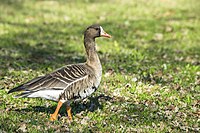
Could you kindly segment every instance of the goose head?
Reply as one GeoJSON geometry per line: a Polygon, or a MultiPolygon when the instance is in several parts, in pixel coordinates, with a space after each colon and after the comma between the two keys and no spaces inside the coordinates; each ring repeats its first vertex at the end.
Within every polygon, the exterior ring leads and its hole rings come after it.
{"type": "Polygon", "coordinates": [[[85,31],[84,36],[90,38],[94,39],[98,37],[104,37],[111,38],[111,35],[110,35],[104,31],[102,27],[99,25],[92,25],[88,27],[85,31]]]}

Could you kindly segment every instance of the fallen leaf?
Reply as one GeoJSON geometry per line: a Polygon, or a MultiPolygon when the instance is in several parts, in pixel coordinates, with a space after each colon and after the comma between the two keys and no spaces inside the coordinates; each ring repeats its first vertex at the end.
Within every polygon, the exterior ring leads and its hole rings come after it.
{"type": "Polygon", "coordinates": [[[165,32],[172,32],[173,30],[173,28],[169,26],[166,26],[165,28],[165,32]]]}
{"type": "Polygon", "coordinates": [[[107,77],[111,76],[114,72],[114,70],[112,69],[108,69],[104,76],[107,77]]]}
{"type": "Polygon", "coordinates": [[[135,76],[133,79],[132,77],[132,81],[135,82],[138,80],[135,76]]]}
{"type": "Polygon", "coordinates": [[[18,131],[25,132],[27,132],[26,126],[27,125],[23,124],[19,127],[18,131]]]}
{"type": "Polygon", "coordinates": [[[176,106],[174,109],[174,112],[178,112],[179,110],[180,109],[176,106]]]}
{"type": "Polygon", "coordinates": [[[81,120],[81,124],[84,125],[88,124],[89,117],[85,116],[87,117],[85,117],[81,120]]]}
{"type": "Polygon", "coordinates": [[[158,41],[164,40],[163,39],[163,34],[161,33],[156,33],[153,38],[153,40],[158,41]]]}
{"type": "Polygon", "coordinates": [[[122,88],[116,88],[113,93],[113,96],[117,96],[120,97],[121,96],[121,92],[122,88]]]}

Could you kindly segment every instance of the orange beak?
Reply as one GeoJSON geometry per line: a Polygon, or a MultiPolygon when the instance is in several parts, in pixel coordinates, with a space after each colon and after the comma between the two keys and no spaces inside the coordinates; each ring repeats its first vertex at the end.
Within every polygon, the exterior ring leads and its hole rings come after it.
{"type": "Polygon", "coordinates": [[[105,32],[101,26],[100,29],[101,27],[101,31],[100,36],[104,37],[111,38],[112,36],[105,32]]]}
{"type": "Polygon", "coordinates": [[[105,32],[104,32],[100,34],[102,35],[100,36],[104,37],[111,38],[112,36],[105,32]]]}

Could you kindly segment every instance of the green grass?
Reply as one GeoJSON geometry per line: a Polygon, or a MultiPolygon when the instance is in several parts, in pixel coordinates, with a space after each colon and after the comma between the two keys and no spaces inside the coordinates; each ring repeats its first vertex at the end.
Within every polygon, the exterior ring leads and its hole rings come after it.
{"type": "Polygon", "coordinates": [[[95,0],[75,1],[47,1],[9,0],[5,1],[1,0],[0,3],[0,111],[0,132],[64,132],[68,131],[73,132],[198,132],[200,123],[199,119],[200,79],[200,18],[199,13],[200,2],[196,0],[136,0],[131,2],[127,0],[120,1],[108,0],[99,1],[95,0]],[[74,121],[70,124],[67,119],[65,108],[61,108],[59,120],[55,122],[49,122],[49,114],[54,112],[57,103],[41,99],[13,99],[14,94],[8,95],[8,90],[33,78],[50,72],[66,64],[85,62],[85,53],[83,45],[83,32],[85,28],[94,23],[98,23],[109,33],[114,37],[110,39],[101,38],[96,40],[99,54],[103,68],[103,78],[100,86],[97,92],[87,99],[82,102],[72,104],[73,109],[74,121]]]}

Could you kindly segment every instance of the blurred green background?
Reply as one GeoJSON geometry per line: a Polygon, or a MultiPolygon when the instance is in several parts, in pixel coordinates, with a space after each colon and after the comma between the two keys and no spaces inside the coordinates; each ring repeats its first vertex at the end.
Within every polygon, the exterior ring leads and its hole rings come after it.
{"type": "Polygon", "coordinates": [[[179,132],[199,132],[199,119],[200,65],[200,0],[136,0],[132,1],[128,0],[82,0],[43,1],[31,0],[0,0],[0,108],[0,132],[64,132],[68,131],[75,132],[179,132]],[[72,105],[73,109],[74,121],[69,125],[64,108],[61,110],[59,120],[53,123],[49,122],[49,114],[53,112],[57,103],[40,99],[14,99],[12,95],[7,94],[8,90],[33,78],[50,72],[58,68],[67,64],[85,62],[85,51],[83,45],[83,32],[89,25],[99,23],[113,38],[109,39],[102,38],[96,39],[97,48],[103,67],[103,78],[98,91],[89,98],[80,103],[76,103],[72,105]]]}

